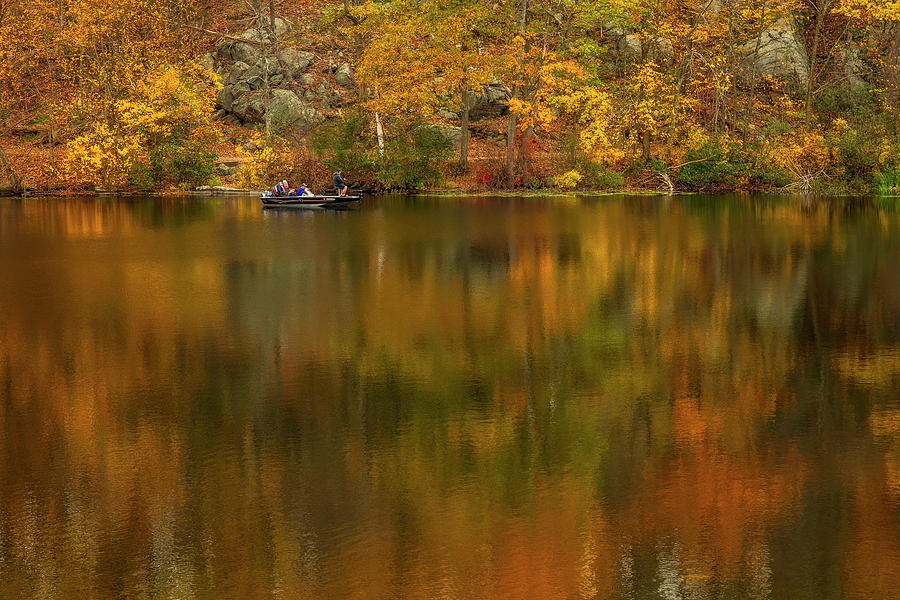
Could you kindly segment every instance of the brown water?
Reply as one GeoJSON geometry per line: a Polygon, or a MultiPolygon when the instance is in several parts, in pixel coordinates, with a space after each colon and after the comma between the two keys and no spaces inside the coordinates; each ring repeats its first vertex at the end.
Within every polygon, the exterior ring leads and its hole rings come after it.
{"type": "Polygon", "coordinates": [[[900,598],[900,211],[868,201],[806,205],[799,200],[696,196],[565,200],[380,198],[353,212],[262,211],[256,199],[0,199],[0,598],[810,598],[900,598]]]}

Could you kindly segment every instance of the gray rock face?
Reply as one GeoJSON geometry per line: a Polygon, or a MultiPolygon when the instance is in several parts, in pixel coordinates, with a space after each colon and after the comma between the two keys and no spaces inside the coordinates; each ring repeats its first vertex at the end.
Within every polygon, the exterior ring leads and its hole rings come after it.
{"type": "Polygon", "coordinates": [[[261,57],[254,66],[259,68],[261,72],[266,72],[270,76],[281,73],[281,67],[278,60],[273,57],[266,59],[261,57]]]}
{"type": "MultiPolygon", "coordinates": [[[[274,22],[274,33],[276,38],[280,38],[290,31],[292,27],[291,21],[281,18],[276,18],[274,22]]],[[[264,23],[264,27],[262,31],[254,27],[249,28],[240,34],[240,38],[255,40],[259,40],[261,36],[267,35],[268,23],[264,23]]]]}
{"type": "Polygon", "coordinates": [[[353,73],[352,68],[349,63],[343,63],[337,70],[335,76],[336,83],[341,87],[351,89],[356,87],[356,84],[353,73]]]}
{"type": "Polygon", "coordinates": [[[862,58],[859,46],[849,46],[842,51],[839,57],[839,63],[847,82],[847,85],[855,89],[865,89],[872,75],[871,70],[862,58]]]}
{"type": "MultiPolygon", "coordinates": [[[[318,86],[317,90],[305,89],[302,100],[294,91],[293,82],[309,88],[316,83],[313,76],[305,72],[316,58],[313,53],[284,47],[277,56],[265,56],[259,41],[267,33],[251,27],[235,38],[224,39],[219,42],[214,53],[203,59],[215,68],[222,77],[224,85],[217,93],[217,119],[227,123],[239,123],[257,127],[268,119],[278,131],[292,129],[304,133],[324,121],[324,116],[311,105],[317,105],[326,110],[341,103],[341,97],[326,83],[318,86]],[[272,92],[271,101],[266,101],[266,80],[272,92]]],[[[283,19],[277,19],[274,28],[276,37],[281,37],[291,29],[291,23],[283,19]]],[[[352,70],[342,74],[352,79],[352,70]]]]}
{"type": "Polygon", "coordinates": [[[473,121],[501,116],[508,112],[508,99],[510,96],[510,90],[504,85],[498,82],[494,82],[484,87],[482,92],[474,96],[469,114],[469,119],[473,121]]]}
{"type": "Polygon", "coordinates": [[[218,163],[215,167],[217,174],[224,176],[229,176],[234,174],[236,170],[223,163],[218,163]]]}
{"type": "Polygon", "coordinates": [[[295,130],[302,134],[306,133],[324,121],[325,117],[316,110],[298,98],[293,91],[277,89],[273,93],[273,98],[267,109],[265,114],[269,118],[274,130],[281,131],[290,128],[295,130]]]}
{"type": "Polygon", "coordinates": [[[240,81],[243,77],[246,72],[250,69],[249,65],[243,62],[239,61],[234,63],[229,71],[228,79],[227,80],[229,84],[234,84],[240,81]]]}
{"type": "Polygon", "coordinates": [[[251,90],[250,86],[244,81],[239,81],[231,86],[232,93],[234,97],[244,94],[249,93],[251,90]]]}
{"type": "Polygon", "coordinates": [[[462,136],[462,131],[460,127],[438,124],[429,124],[424,127],[429,131],[439,134],[447,140],[450,145],[458,146],[460,144],[462,136]]]}
{"type": "Polygon", "coordinates": [[[234,98],[232,88],[225,86],[217,92],[217,106],[218,106],[227,111],[231,110],[234,98]]]}
{"type": "Polygon", "coordinates": [[[632,29],[622,27],[612,23],[607,23],[605,26],[606,34],[614,45],[618,55],[628,60],[633,60],[642,56],[642,47],[640,37],[634,34],[632,29]]]}
{"type": "Polygon", "coordinates": [[[257,66],[253,66],[244,73],[241,79],[246,82],[249,87],[254,90],[262,87],[264,82],[262,69],[257,66]]]}
{"type": "Polygon", "coordinates": [[[291,76],[295,78],[300,77],[303,73],[312,63],[314,59],[314,55],[310,52],[300,51],[290,48],[286,48],[279,55],[279,61],[284,69],[290,72],[291,76]]]}
{"type": "Polygon", "coordinates": [[[616,47],[619,55],[627,59],[633,60],[642,56],[642,44],[639,36],[632,34],[626,34],[619,38],[616,43],[616,47]]]}
{"type": "MultiPolygon", "coordinates": [[[[256,44],[246,43],[231,39],[224,39],[218,44],[216,52],[218,59],[229,62],[242,62],[248,64],[253,64],[258,60],[260,53],[260,49],[256,44]]],[[[255,37],[248,39],[256,39],[255,37]]]]}
{"type": "MultiPolygon", "coordinates": [[[[759,48],[755,63],[756,79],[767,76],[776,77],[796,86],[805,85],[808,78],[808,55],[804,44],[793,21],[783,17],[760,35],[759,48]]],[[[740,54],[744,57],[742,79],[746,84],[751,81],[754,69],[754,56],[756,52],[756,40],[751,40],[739,48],[740,54]]]]}
{"type": "Polygon", "coordinates": [[[266,107],[263,97],[261,93],[248,93],[239,96],[233,101],[231,110],[232,114],[245,124],[252,124],[262,122],[264,118],[266,107]]]}
{"type": "Polygon", "coordinates": [[[292,29],[292,23],[286,19],[280,18],[276,18],[275,21],[275,28],[274,28],[276,36],[281,37],[287,33],[292,29]]]}
{"type": "Polygon", "coordinates": [[[646,55],[648,59],[660,62],[666,62],[672,60],[674,52],[671,40],[662,37],[643,39],[630,28],[624,28],[614,24],[606,24],[606,34],[614,44],[617,55],[629,61],[640,59],[646,55]]]}

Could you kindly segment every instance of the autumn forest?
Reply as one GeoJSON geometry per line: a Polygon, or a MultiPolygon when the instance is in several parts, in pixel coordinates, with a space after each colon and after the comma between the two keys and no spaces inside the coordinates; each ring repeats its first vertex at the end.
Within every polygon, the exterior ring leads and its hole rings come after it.
{"type": "Polygon", "coordinates": [[[890,0],[458,0],[448,1],[182,0],[1,0],[0,5],[0,177],[7,191],[186,190],[206,185],[259,189],[282,177],[325,185],[333,168],[343,167],[355,185],[369,189],[699,190],[786,189],[805,193],[893,193],[900,187],[900,8],[890,0]]]}

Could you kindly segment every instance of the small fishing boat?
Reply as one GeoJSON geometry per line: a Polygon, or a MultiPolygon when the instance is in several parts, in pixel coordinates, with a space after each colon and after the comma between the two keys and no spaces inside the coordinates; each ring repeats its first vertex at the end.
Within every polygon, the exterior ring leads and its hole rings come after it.
{"type": "Polygon", "coordinates": [[[263,207],[312,207],[325,208],[329,207],[338,208],[345,208],[355,203],[359,203],[362,197],[361,194],[342,196],[337,195],[311,196],[275,196],[269,193],[266,193],[260,196],[263,207]]]}

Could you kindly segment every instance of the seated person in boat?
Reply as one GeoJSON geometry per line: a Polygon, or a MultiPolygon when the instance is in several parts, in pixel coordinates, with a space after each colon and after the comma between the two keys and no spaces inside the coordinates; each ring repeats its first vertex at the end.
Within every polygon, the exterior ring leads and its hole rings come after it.
{"type": "Polygon", "coordinates": [[[297,196],[312,196],[314,195],[311,191],[306,183],[303,183],[300,188],[297,189],[297,196]]]}

